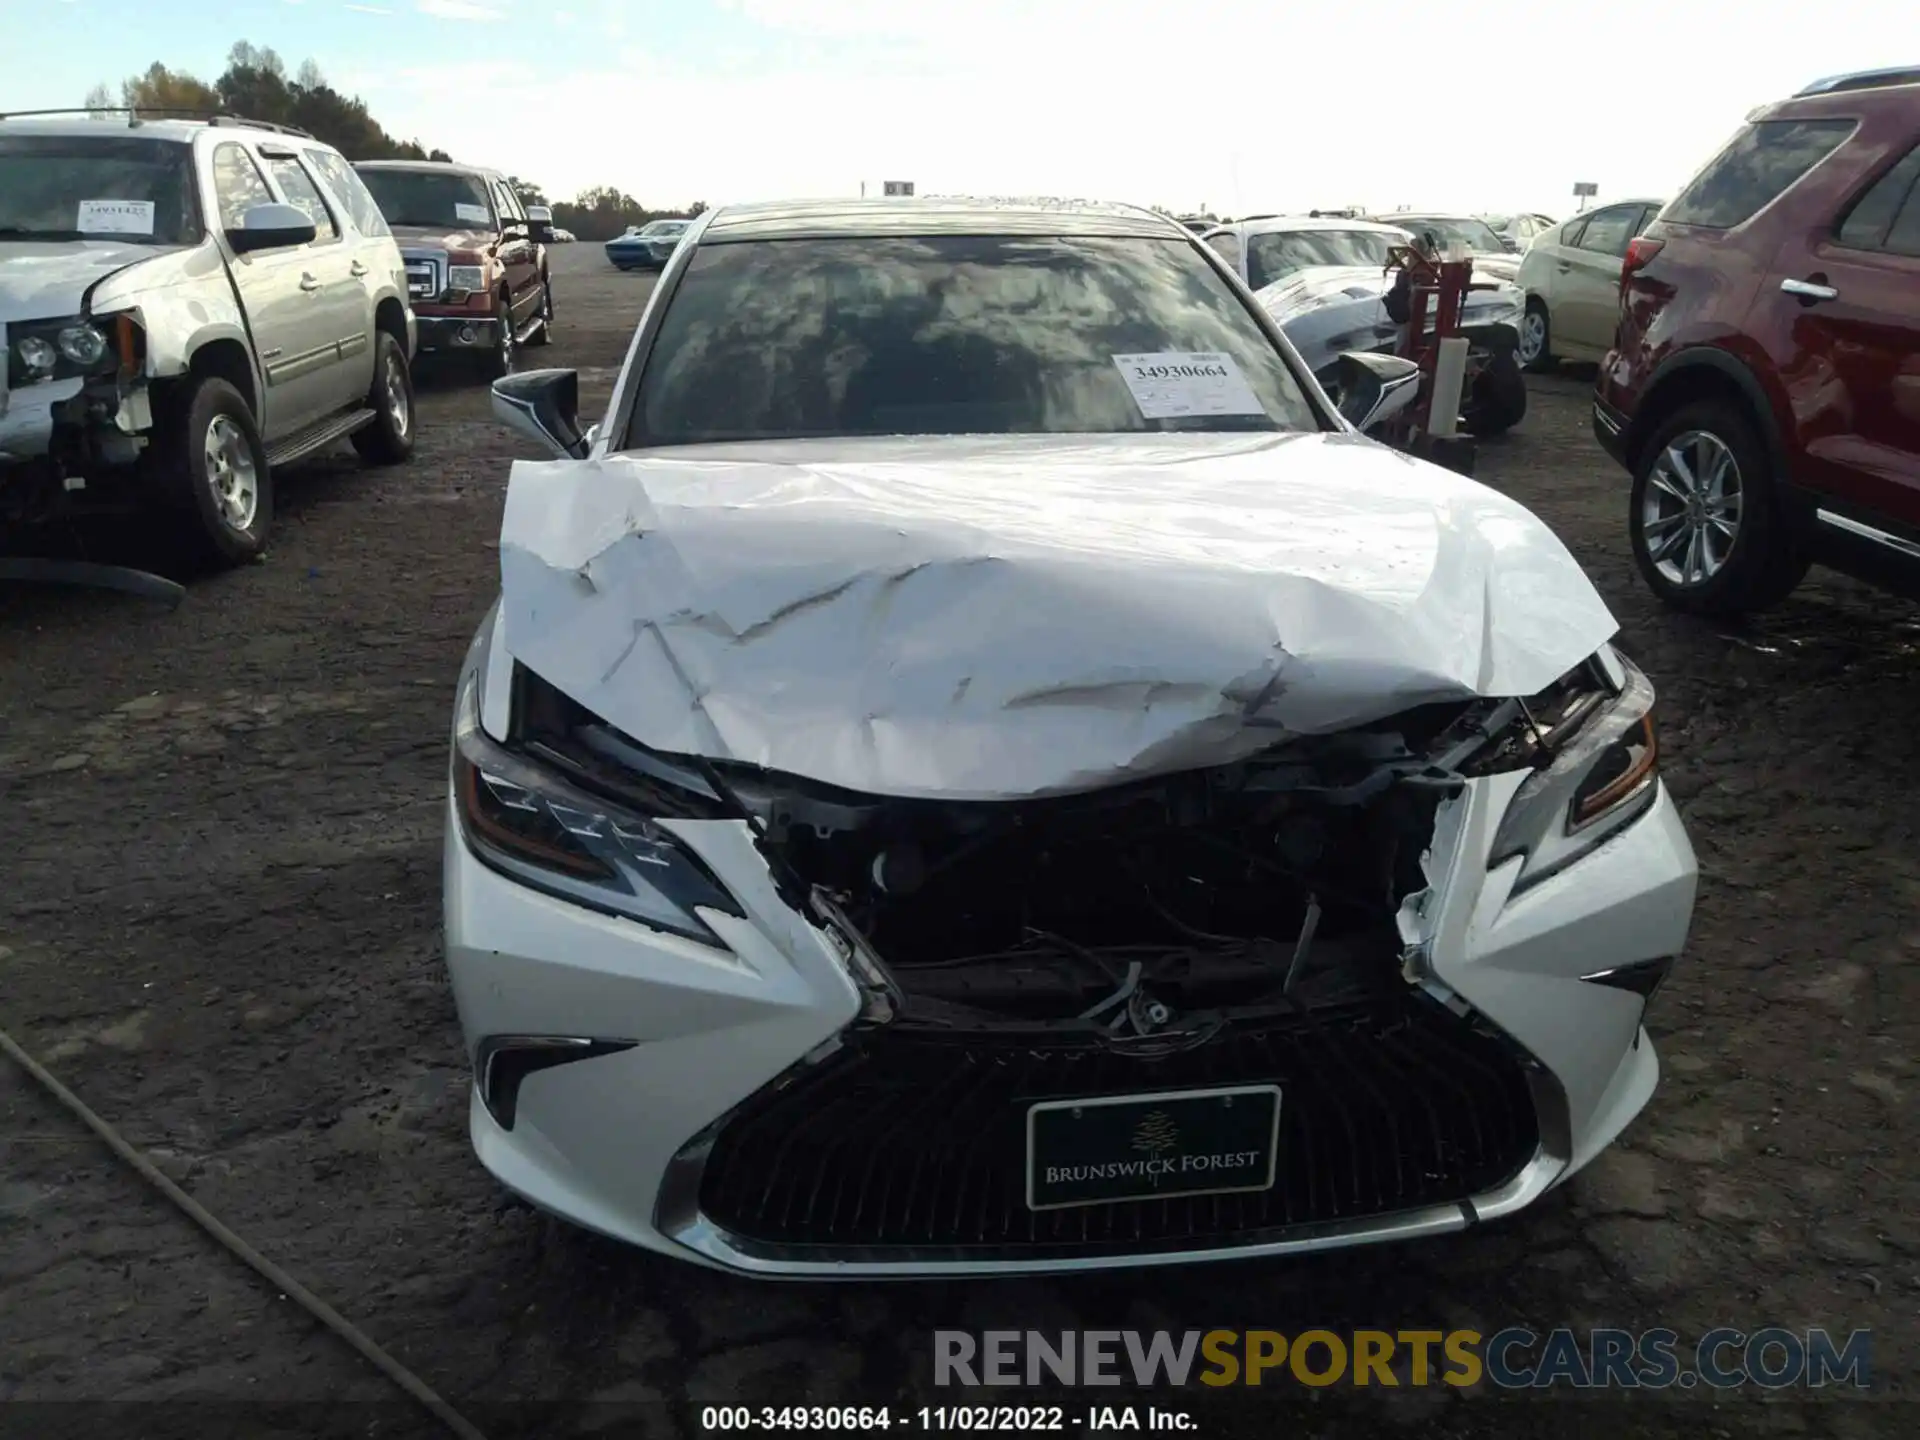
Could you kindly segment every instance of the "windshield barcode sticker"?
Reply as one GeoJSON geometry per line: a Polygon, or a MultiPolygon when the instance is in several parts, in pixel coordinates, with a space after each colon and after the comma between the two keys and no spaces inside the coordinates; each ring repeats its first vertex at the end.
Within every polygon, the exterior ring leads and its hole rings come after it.
{"type": "Polygon", "coordinates": [[[1144,418],[1150,420],[1203,416],[1263,416],[1267,413],[1230,355],[1214,352],[1159,352],[1112,356],[1114,362],[1144,418]]]}
{"type": "Polygon", "coordinates": [[[457,220],[473,224],[488,224],[492,216],[486,206],[462,202],[457,202],[454,207],[457,220]]]}
{"type": "Polygon", "coordinates": [[[82,234],[114,234],[152,236],[155,230],[155,204],[151,201],[108,199],[90,199],[79,201],[75,229],[82,234]]]}

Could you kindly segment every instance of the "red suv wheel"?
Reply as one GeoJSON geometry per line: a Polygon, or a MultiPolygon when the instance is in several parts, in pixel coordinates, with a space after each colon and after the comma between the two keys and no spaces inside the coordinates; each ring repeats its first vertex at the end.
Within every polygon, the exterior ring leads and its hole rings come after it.
{"type": "Polygon", "coordinates": [[[1630,495],[1629,534],[1634,557],[1647,583],[1664,602],[1691,612],[1730,617],[1774,604],[1793,590],[1808,567],[1781,504],[1765,449],[1745,416],[1731,403],[1710,401],[1684,406],[1669,418],[1639,454],[1630,495]]]}

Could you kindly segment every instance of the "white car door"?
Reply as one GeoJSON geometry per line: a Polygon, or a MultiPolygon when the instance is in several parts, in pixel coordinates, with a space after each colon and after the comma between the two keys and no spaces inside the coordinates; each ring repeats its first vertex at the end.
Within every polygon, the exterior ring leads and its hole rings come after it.
{"type": "MultiPolygon", "coordinates": [[[[326,415],[339,384],[337,338],[302,279],[308,272],[307,247],[297,246],[238,254],[222,238],[222,245],[251,335],[265,386],[256,417],[263,438],[272,444],[326,415]]],[[[248,209],[277,202],[256,160],[245,145],[230,139],[211,147],[206,176],[222,231],[240,229],[248,209]]]]}
{"type": "Polygon", "coordinates": [[[369,266],[357,251],[357,239],[342,225],[313,176],[303,167],[294,149],[264,143],[259,147],[271,180],[283,201],[305,212],[315,222],[316,239],[301,249],[307,261],[301,283],[337,351],[335,362],[325,371],[326,412],[358,404],[370,391],[373,371],[373,314],[371,292],[363,282],[369,266]]]}

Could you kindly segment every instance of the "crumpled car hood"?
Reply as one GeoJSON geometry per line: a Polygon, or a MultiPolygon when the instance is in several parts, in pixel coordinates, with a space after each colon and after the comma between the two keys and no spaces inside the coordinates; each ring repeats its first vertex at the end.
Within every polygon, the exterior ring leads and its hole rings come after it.
{"type": "Polygon", "coordinates": [[[1333,304],[1343,304],[1352,300],[1380,302],[1391,288],[1393,276],[1377,266],[1316,266],[1304,268],[1257,291],[1256,296],[1276,319],[1299,314],[1333,304]]]}
{"type": "Polygon", "coordinates": [[[501,538],[503,644],[514,658],[646,747],[744,763],[877,795],[982,800],[1066,793],[1244,758],[1292,736],[1355,726],[1423,703],[1538,692],[1609,640],[1617,623],[1569,553],[1537,517],[1499,493],[1349,433],[883,439],[695,447],[582,461],[515,462],[501,538]]]}
{"type": "MultiPolygon", "coordinates": [[[[1255,298],[1283,330],[1310,369],[1320,375],[1345,352],[1395,349],[1404,328],[1390,319],[1384,302],[1395,276],[1376,267],[1327,267],[1310,267],[1255,292],[1255,298]]],[[[1500,289],[1469,291],[1464,299],[1461,320],[1466,325],[1501,322],[1517,325],[1525,299],[1518,287],[1503,283],[1500,289]]],[[[1433,332],[1434,318],[1429,315],[1427,332],[1433,332]]]]}
{"type": "Polygon", "coordinates": [[[172,253],[179,248],[101,240],[69,241],[24,243],[0,242],[0,321],[63,318],[81,313],[85,295],[95,283],[126,267],[172,253]]]}
{"type": "Polygon", "coordinates": [[[1516,280],[1522,255],[1502,251],[1497,253],[1475,252],[1472,257],[1476,280],[1495,280],[1512,282],[1516,280]]]}

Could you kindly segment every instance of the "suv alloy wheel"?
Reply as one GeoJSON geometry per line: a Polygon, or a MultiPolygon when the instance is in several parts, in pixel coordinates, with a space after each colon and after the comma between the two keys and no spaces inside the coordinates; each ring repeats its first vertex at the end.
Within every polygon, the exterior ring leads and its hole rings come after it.
{"type": "Polygon", "coordinates": [[[1730,404],[1712,401],[1682,407],[1660,428],[1636,459],[1627,520],[1631,549],[1642,576],[1660,599],[1678,609],[1729,619],[1774,604],[1792,591],[1809,566],[1788,524],[1766,454],[1750,423],[1730,404]]]}

